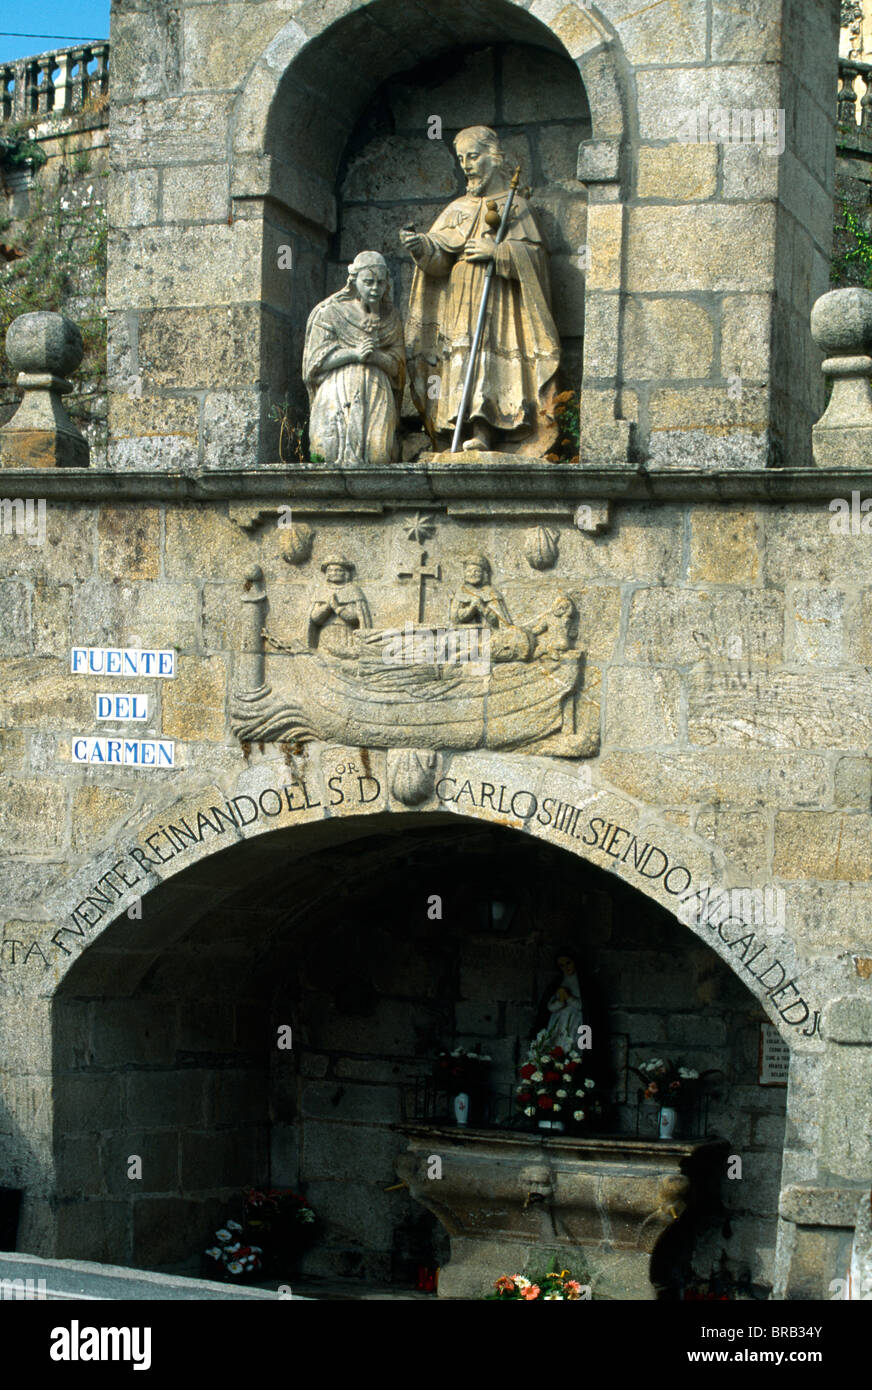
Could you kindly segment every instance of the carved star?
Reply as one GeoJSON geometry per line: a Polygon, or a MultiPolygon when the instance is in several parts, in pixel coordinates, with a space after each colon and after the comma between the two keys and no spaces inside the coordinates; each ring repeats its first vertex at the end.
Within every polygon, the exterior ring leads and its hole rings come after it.
{"type": "Polygon", "coordinates": [[[427,539],[434,535],[436,529],[431,516],[417,513],[412,517],[407,518],[404,524],[407,538],[421,544],[427,539]]]}

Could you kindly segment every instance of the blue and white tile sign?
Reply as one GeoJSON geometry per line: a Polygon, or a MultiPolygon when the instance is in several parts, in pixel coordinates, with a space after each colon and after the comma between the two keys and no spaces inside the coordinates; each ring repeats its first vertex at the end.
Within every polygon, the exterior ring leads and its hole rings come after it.
{"type": "MultiPolygon", "coordinates": [[[[169,650],[126,648],[97,648],[75,647],[71,649],[71,674],[127,677],[174,678],[176,673],[175,651],[169,650]]],[[[71,748],[72,762],[94,765],[129,766],[151,768],[174,767],[174,741],[159,739],[131,739],[115,736],[81,736],[73,737],[71,748]]],[[[96,721],[140,722],[148,719],[149,696],[136,692],[103,692],[96,694],[96,721]]]]}

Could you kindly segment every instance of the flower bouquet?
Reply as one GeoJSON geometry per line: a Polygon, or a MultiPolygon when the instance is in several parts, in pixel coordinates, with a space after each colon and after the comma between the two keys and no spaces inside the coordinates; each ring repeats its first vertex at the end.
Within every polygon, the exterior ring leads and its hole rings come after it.
{"type": "Polygon", "coordinates": [[[563,1129],[566,1125],[577,1130],[602,1114],[603,1103],[593,1078],[585,1075],[587,1062],[584,1053],[574,1048],[567,1049],[534,1041],[531,1045],[527,1060],[520,1070],[520,1081],[515,1090],[515,1105],[527,1118],[536,1120],[540,1127],[563,1129]]]}
{"type": "Polygon", "coordinates": [[[271,1189],[262,1191],[247,1187],[244,1192],[244,1216],[246,1227],[263,1245],[265,1266],[270,1273],[281,1274],[290,1272],[290,1266],[311,1241],[316,1232],[316,1214],[303,1197],[289,1189],[271,1189]]]}
{"type": "Polygon", "coordinates": [[[718,1069],[710,1069],[701,1073],[695,1069],[674,1063],[668,1059],[654,1058],[639,1063],[638,1067],[630,1067],[643,1083],[644,1088],[640,1093],[641,1098],[655,1102],[660,1108],[660,1138],[671,1138],[673,1126],[667,1123],[664,1127],[664,1114],[671,1112],[689,1111],[697,1106],[704,1092],[707,1079],[711,1076],[718,1074],[718,1069]]]}
{"type": "Polygon", "coordinates": [[[206,1277],[231,1282],[243,1282],[259,1277],[264,1277],[263,1251],[260,1246],[245,1244],[243,1225],[230,1219],[224,1227],[215,1232],[216,1244],[205,1251],[206,1277]]]}
{"type": "Polygon", "coordinates": [[[486,1295],[489,1300],[512,1301],[565,1301],[588,1300],[592,1297],[590,1285],[573,1278],[568,1268],[557,1272],[551,1272],[531,1280],[519,1274],[501,1276],[495,1281],[493,1293],[486,1295]]]}

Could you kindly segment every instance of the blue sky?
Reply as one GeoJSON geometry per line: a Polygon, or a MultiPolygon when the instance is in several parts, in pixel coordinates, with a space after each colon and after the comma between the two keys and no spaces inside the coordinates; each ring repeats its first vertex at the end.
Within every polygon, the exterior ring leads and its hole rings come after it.
{"type": "Polygon", "coordinates": [[[33,0],[0,0],[0,61],[8,61],[56,48],[71,46],[79,38],[109,38],[109,0],[33,0]],[[26,32],[30,35],[46,35],[48,38],[12,37],[2,31],[26,32]]]}

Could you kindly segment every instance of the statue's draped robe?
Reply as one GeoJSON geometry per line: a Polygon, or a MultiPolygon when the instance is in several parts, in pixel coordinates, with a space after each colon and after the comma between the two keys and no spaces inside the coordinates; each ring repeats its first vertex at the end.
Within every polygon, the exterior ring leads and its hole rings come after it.
{"type": "Polygon", "coordinates": [[[329,463],[389,463],[397,458],[396,430],[405,376],[405,358],[402,322],[395,308],[382,306],[381,312],[367,314],[358,298],[345,288],[315,307],[307,323],[303,363],[303,374],[311,406],[309,427],[310,449],[329,463]],[[337,349],[361,351],[371,345],[391,357],[390,374],[371,363],[353,363],[332,369],[326,359],[337,349]]]}
{"type": "MultiPolygon", "coordinates": [[[[547,253],[528,203],[516,194],[504,240],[495,250],[495,265],[482,344],[479,352],[467,418],[479,417],[511,436],[522,438],[536,427],[541,412],[547,409],[560,354],[559,339],[551,312],[547,253]]],[[[406,325],[412,399],[432,431],[454,431],[483,292],[487,263],[458,259],[468,241],[490,231],[484,221],[488,199],[467,194],[451,203],[439,216],[427,235],[425,249],[417,253],[406,325]],[[432,377],[441,379],[435,397],[432,377]]],[[[501,214],[507,196],[505,192],[494,199],[501,214]]]]}

